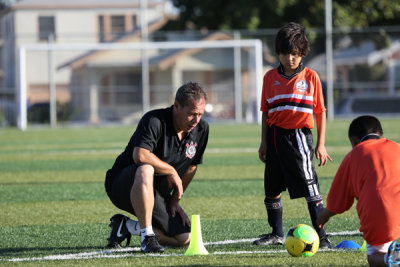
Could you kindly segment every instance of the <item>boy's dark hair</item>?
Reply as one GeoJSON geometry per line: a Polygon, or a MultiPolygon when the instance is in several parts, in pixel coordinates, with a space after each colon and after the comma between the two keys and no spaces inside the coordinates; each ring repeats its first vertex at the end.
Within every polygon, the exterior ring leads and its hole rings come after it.
{"type": "Polygon", "coordinates": [[[201,86],[197,83],[193,82],[189,82],[185,84],[184,84],[178,89],[176,93],[175,100],[176,101],[183,107],[188,105],[190,100],[197,100],[203,98],[207,103],[207,96],[205,92],[201,86]]]}
{"type": "Polygon", "coordinates": [[[275,41],[275,50],[277,54],[297,54],[303,57],[307,56],[310,49],[309,46],[310,45],[305,33],[305,28],[300,24],[293,22],[291,22],[284,25],[279,31],[276,36],[275,41]]]}
{"type": "Polygon", "coordinates": [[[381,135],[379,136],[383,135],[383,131],[380,122],[376,117],[372,116],[365,115],[363,116],[358,117],[352,121],[349,127],[348,135],[349,139],[351,137],[355,137],[359,139],[361,139],[367,135],[373,133],[381,135]]]}

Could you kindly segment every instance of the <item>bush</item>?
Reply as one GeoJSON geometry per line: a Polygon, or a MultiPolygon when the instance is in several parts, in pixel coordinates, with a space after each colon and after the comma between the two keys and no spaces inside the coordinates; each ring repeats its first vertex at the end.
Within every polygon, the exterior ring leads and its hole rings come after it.
{"type": "MultiPolygon", "coordinates": [[[[28,110],[28,122],[43,123],[49,123],[50,121],[50,106],[49,102],[44,102],[40,103],[36,103],[29,107],[28,110]]],[[[58,103],[58,101],[56,105],[57,121],[65,121],[63,122],[70,120],[71,114],[71,109],[69,103],[58,103]]]]}

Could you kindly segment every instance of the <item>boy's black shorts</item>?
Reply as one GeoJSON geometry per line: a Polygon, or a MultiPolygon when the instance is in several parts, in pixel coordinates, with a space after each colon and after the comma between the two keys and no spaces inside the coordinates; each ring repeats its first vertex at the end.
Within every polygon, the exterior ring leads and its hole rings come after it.
{"type": "Polygon", "coordinates": [[[313,159],[314,150],[313,149],[313,137],[310,129],[306,128],[298,129],[285,129],[274,126],[269,126],[267,133],[267,151],[264,178],[265,197],[274,197],[278,195],[287,188],[291,199],[304,197],[320,199],[320,193],[317,174],[316,175],[313,159]]]}
{"type": "MultiPolygon", "coordinates": [[[[190,232],[190,226],[183,226],[181,216],[178,214],[172,217],[169,206],[171,198],[170,190],[168,187],[168,182],[166,176],[154,176],[154,206],[152,218],[152,226],[161,230],[168,236],[173,236],[184,233],[190,232]]],[[[108,171],[106,177],[105,186],[107,194],[114,205],[120,209],[128,212],[136,216],[131,203],[130,196],[131,189],[135,178],[136,171],[140,164],[135,164],[125,168],[121,171],[116,172],[111,170],[108,171]]]]}

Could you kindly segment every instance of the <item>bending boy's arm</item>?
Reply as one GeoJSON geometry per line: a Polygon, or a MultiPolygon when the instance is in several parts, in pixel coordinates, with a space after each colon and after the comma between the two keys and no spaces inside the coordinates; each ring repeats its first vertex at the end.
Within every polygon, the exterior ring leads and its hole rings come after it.
{"type": "Polygon", "coordinates": [[[332,216],[336,215],[336,214],[332,212],[325,208],[319,213],[317,220],[317,223],[320,228],[325,228],[325,225],[329,220],[332,216]]]}
{"type": "Polygon", "coordinates": [[[324,166],[327,162],[328,158],[331,162],[332,161],[331,157],[328,154],[325,147],[325,143],[326,123],[326,113],[325,111],[323,112],[315,115],[317,127],[317,142],[315,150],[315,154],[316,158],[320,160],[319,166],[324,166]]]}

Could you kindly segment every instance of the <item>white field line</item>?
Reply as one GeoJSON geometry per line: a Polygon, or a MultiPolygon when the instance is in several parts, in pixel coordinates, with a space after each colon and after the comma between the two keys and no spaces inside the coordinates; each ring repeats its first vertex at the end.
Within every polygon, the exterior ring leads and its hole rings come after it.
{"type": "MultiPolygon", "coordinates": [[[[18,152],[18,155],[29,155],[33,154],[54,155],[64,155],[62,156],[71,155],[117,155],[121,153],[123,149],[84,149],[64,150],[60,150],[59,149],[55,150],[45,151],[31,150],[22,151],[18,152]]],[[[210,148],[206,150],[205,154],[233,153],[251,153],[258,154],[258,148],[210,148]]],[[[327,150],[331,152],[335,151],[336,152],[346,152],[350,151],[349,147],[345,146],[339,147],[327,147],[327,150]]]]}
{"type": "MultiPolygon", "coordinates": [[[[18,152],[18,155],[45,154],[43,155],[99,155],[120,154],[122,151],[122,149],[75,149],[71,150],[61,150],[39,151],[33,151],[27,150],[23,152],[18,152]]],[[[206,150],[206,153],[212,154],[225,153],[258,153],[256,148],[211,148],[206,150]]]]}
{"type": "MultiPolygon", "coordinates": [[[[112,258],[135,257],[141,257],[156,256],[161,257],[182,256],[183,254],[174,253],[166,254],[155,254],[129,253],[132,252],[140,252],[140,247],[131,247],[129,248],[113,249],[101,251],[87,252],[68,254],[59,254],[40,257],[20,258],[14,258],[8,259],[5,261],[14,262],[37,261],[73,260],[89,259],[98,258],[112,258]]],[[[261,251],[216,251],[209,254],[214,255],[223,255],[256,254],[267,254],[286,253],[286,250],[263,250],[261,251]]],[[[250,239],[228,240],[212,242],[205,242],[204,245],[206,246],[217,245],[221,245],[243,243],[251,243],[256,239],[252,238],[250,239]]],[[[342,231],[344,232],[328,233],[328,235],[333,236],[347,236],[358,235],[362,234],[358,231],[342,231]]],[[[325,249],[321,251],[330,251],[329,249],[325,249]]]]}

